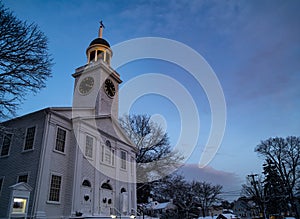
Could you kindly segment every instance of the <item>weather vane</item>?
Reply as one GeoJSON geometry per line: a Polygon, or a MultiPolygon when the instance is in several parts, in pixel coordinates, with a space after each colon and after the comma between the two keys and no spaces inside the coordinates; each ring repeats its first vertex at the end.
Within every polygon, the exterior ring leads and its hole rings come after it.
{"type": "Polygon", "coordinates": [[[103,28],[105,28],[105,27],[102,20],[100,22],[99,34],[98,34],[100,39],[101,37],[102,39],[103,32],[103,28]]]}
{"type": "Polygon", "coordinates": [[[100,22],[100,28],[103,27],[101,28],[105,28],[105,27],[102,20],[100,22]]]}

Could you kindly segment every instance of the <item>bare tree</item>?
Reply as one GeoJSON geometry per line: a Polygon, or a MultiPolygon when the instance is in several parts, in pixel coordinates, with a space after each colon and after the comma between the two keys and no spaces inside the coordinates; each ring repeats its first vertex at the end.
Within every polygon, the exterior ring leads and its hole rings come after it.
{"type": "Polygon", "coordinates": [[[191,183],[187,182],[182,175],[173,174],[165,177],[153,183],[152,187],[153,197],[156,200],[162,202],[167,202],[171,200],[177,207],[177,211],[176,213],[177,217],[167,217],[170,218],[190,218],[191,214],[197,213],[193,216],[198,216],[199,214],[199,210],[195,204],[194,199],[195,194],[191,187],[191,183]]]}
{"type": "Polygon", "coordinates": [[[300,137],[291,136],[286,138],[274,137],[276,138],[270,138],[266,140],[261,142],[255,149],[256,152],[267,160],[269,160],[277,171],[287,195],[290,206],[292,206],[292,209],[296,214],[299,219],[299,212],[297,211],[295,194],[297,187],[299,187],[300,177],[299,179],[300,173],[300,137]]]}
{"type": "Polygon", "coordinates": [[[150,120],[150,116],[146,115],[128,115],[120,118],[120,124],[123,129],[128,136],[137,147],[138,151],[136,159],[137,165],[137,179],[138,185],[137,189],[138,197],[138,202],[141,203],[147,202],[147,198],[150,196],[151,186],[148,184],[153,181],[158,180],[163,177],[169,174],[172,169],[176,168],[179,163],[183,157],[177,153],[173,151],[169,142],[168,136],[159,125],[155,123],[150,120]]]}
{"type": "Polygon", "coordinates": [[[203,217],[207,216],[210,208],[215,204],[220,204],[222,200],[220,197],[222,190],[222,185],[212,185],[211,183],[205,182],[194,181],[190,182],[186,181],[183,176],[179,175],[173,174],[162,179],[154,184],[153,189],[155,195],[154,196],[155,199],[161,201],[166,201],[173,200],[174,204],[178,205],[178,213],[180,216],[180,218],[193,218],[199,216],[201,210],[203,217]]]}
{"type": "Polygon", "coordinates": [[[220,194],[222,193],[222,186],[220,185],[212,185],[211,183],[205,182],[201,182],[193,181],[191,185],[192,190],[195,196],[194,197],[195,201],[200,204],[202,212],[202,216],[204,217],[208,215],[209,208],[218,203],[221,202],[220,194]]]}
{"type": "Polygon", "coordinates": [[[255,204],[254,208],[256,213],[259,214],[264,214],[265,216],[265,210],[266,208],[265,203],[265,199],[264,186],[262,178],[263,177],[257,174],[251,174],[245,179],[247,179],[246,184],[243,184],[242,187],[242,194],[250,200],[254,202],[255,204]]]}
{"type": "Polygon", "coordinates": [[[47,38],[39,29],[36,24],[28,24],[18,19],[7,8],[6,10],[0,1],[0,119],[3,119],[15,114],[16,110],[28,92],[36,92],[45,86],[46,79],[51,76],[51,72],[52,60],[48,52],[47,38]]]}
{"type": "Polygon", "coordinates": [[[128,136],[138,148],[138,153],[136,158],[137,166],[137,180],[140,182],[153,181],[158,179],[164,176],[169,173],[168,171],[173,168],[177,166],[183,157],[176,152],[172,151],[168,136],[159,125],[155,123],[150,120],[150,116],[146,115],[128,115],[120,119],[120,123],[122,127],[125,131],[128,136]]]}

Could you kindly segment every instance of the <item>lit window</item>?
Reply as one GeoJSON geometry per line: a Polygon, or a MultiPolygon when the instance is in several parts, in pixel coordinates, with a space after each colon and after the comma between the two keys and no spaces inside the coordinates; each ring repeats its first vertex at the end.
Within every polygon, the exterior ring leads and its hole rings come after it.
{"type": "Polygon", "coordinates": [[[19,175],[18,178],[18,183],[23,182],[27,183],[28,181],[28,174],[23,174],[25,175],[19,175]]]}
{"type": "Polygon", "coordinates": [[[66,131],[60,128],[58,128],[57,131],[56,143],[55,150],[59,151],[64,153],[65,147],[66,135],[66,131]]]}
{"type": "Polygon", "coordinates": [[[127,155],[125,151],[121,151],[121,167],[122,169],[126,169],[126,159],[127,155]]]}
{"type": "Polygon", "coordinates": [[[60,196],[61,182],[61,178],[63,177],[56,175],[51,175],[50,191],[49,194],[49,201],[58,202],[60,201],[60,196]]]}
{"type": "Polygon", "coordinates": [[[26,213],[26,207],[27,199],[21,198],[14,198],[13,203],[13,208],[12,213],[16,214],[25,213],[26,213]]]}
{"type": "Polygon", "coordinates": [[[89,136],[86,136],[86,144],[85,155],[88,157],[92,158],[93,156],[93,138],[89,136]]]}
{"type": "Polygon", "coordinates": [[[11,144],[12,134],[5,134],[5,137],[4,135],[1,151],[1,156],[5,156],[9,154],[10,146],[11,144]]]}
{"type": "Polygon", "coordinates": [[[33,149],[33,148],[35,133],[36,128],[35,127],[31,127],[27,129],[25,140],[24,150],[28,150],[33,149]]]}

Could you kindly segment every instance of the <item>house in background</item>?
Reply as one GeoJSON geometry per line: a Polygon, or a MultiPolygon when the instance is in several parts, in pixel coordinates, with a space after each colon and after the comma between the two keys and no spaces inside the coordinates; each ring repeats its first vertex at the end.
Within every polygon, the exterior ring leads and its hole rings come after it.
{"type": "Polygon", "coordinates": [[[72,107],[50,107],[7,121],[0,125],[5,128],[1,131],[0,142],[0,218],[68,218],[77,216],[86,217],[108,218],[112,215],[122,215],[122,218],[129,218],[129,215],[136,211],[136,166],[135,162],[136,148],[123,132],[117,123],[118,113],[118,89],[121,82],[120,75],[109,66],[112,55],[109,43],[102,36],[102,25],[99,30],[99,37],[93,40],[87,49],[88,64],[78,68],[73,75],[75,79],[73,105],[72,107]]]}
{"type": "Polygon", "coordinates": [[[259,210],[253,201],[245,197],[240,197],[238,200],[234,201],[234,205],[233,210],[235,215],[236,214],[239,218],[244,219],[248,219],[255,218],[253,217],[259,218],[259,210]]]}
{"type": "Polygon", "coordinates": [[[159,217],[158,218],[162,215],[165,215],[169,213],[173,213],[176,214],[177,210],[178,207],[175,204],[174,205],[172,200],[168,201],[170,202],[165,202],[161,203],[157,201],[150,200],[149,203],[148,203],[143,206],[143,210],[144,214],[155,217],[159,217]]]}

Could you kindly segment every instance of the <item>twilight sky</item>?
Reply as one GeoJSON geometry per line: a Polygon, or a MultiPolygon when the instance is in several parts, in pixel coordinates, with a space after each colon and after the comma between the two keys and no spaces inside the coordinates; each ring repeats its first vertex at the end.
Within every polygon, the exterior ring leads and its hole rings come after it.
{"type": "MultiPolygon", "coordinates": [[[[49,39],[50,51],[54,59],[53,76],[47,83],[47,87],[35,96],[29,94],[18,114],[20,115],[50,106],[72,106],[73,79],[71,75],[76,68],[86,63],[85,51],[91,41],[96,38],[100,19],[105,23],[104,36],[112,46],[124,41],[140,37],[160,37],[178,41],[192,48],[204,58],[214,71],[222,87],[226,101],[227,113],[226,129],[222,143],[215,157],[209,164],[209,171],[227,173],[230,178],[234,174],[239,180],[243,180],[247,174],[261,172],[262,161],[253,150],[261,140],[274,136],[299,135],[300,127],[300,13],[300,2],[296,0],[248,1],[203,1],[199,0],[179,1],[101,1],[91,0],[81,1],[77,0],[67,1],[53,0],[49,1],[27,0],[4,1],[5,6],[13,10],[18,18],[37,23],[49,39]]],[[[210,130],[211,116],[209,102],[203,90],[191,75],[181,68],[171,63],[159,60],[145,59],[130,63],[117,69],[123,80],[123,86],[132,79],[147,73],[159,73],[173,78],[190,93],[197,107],[201,123],[198,141],[188,162],[190,164],[198,163],[210,130]]],[[[179,111],[185,106],[177,105],[161,95],[149,94],[140,98],[132,105],[131,113],[139,113],[156,114],[157,121],[163,121],[173,145],[177,143],[181,130],[179,111]]],[[[175,94],[180,97],[180,91],[173,90],[175,94]]]]}

